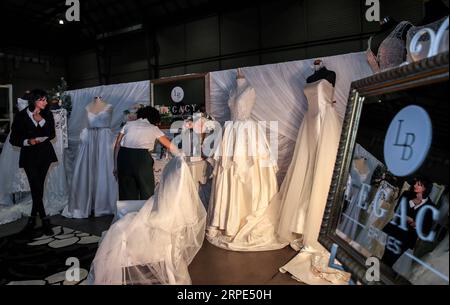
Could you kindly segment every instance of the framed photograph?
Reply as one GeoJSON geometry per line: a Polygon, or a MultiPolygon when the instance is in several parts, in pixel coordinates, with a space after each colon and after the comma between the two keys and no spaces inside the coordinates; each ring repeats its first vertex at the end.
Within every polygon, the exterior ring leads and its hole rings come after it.
{"type": "Polygon", "coordinates": [[[380,73],[353,83],[346,112],[333,178],[323,219],[319,242],[336,255],[336,259],[354,276],[354,280],[366,284],[449,284],[448,222],[449,218],[449,140],[449,81],[448,52],[424,60],[380,73]]]}

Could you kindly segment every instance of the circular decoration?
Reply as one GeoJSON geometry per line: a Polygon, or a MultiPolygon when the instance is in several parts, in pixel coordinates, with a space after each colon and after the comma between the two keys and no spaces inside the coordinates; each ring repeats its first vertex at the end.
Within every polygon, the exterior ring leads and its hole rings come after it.
{"type": "Polygon", "coordinates": [[[171,92],[171,96],[172,100],[176,103],[180,103],[184,98],[185,94],[184,95],[184,91],[181,87],[177,86],[173,88],[171,92]]]}
{"type": "Polygon", "coordinates": [[[432,122],[427,112],[421,107],[414,105],[403,108],[394,118],[389,127],[385,138],[384,149],[384,158],[389,171],[395,175],[400,177],[404,177],[413,173],[422,165],[428,154],[432,141],[432,122]]]}

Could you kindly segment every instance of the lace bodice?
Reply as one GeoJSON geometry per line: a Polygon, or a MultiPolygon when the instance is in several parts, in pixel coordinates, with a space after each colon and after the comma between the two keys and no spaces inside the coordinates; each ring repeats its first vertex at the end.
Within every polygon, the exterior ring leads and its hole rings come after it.
{"type": "Polygon", "coordinates": [[[251,87],[246,79],[237,79],[237,87],[235,91],[231,95],[228,104],[230,109],[232,121],[240,121],[249,120],[253,107],[256,102],[256,94],[254,88],[251,87]]]}
{"type": "MultiPolygon", "coordinates": [[[[412,53],[409,47],[407,51],[408,62],[419,61],[427,57],[428,52],[431,46],[430,36],[427,34],[423,34],[419,40],[419,42],[421,45],[420,51],[416,53],[412,53]]],[[[423,26],[414,26],[409,29],[407,35],[407,47],[409,46],[414,36],[421,30],[425,28],[428,28],[432,30],[437,33],[442,24],[448,16],[445,17],[434,22],[423,26]]],[[[449,41],[448,28],[447,28],[443,38],[439,46],[438,52],[440,53],[445,52],[449,50],[449,41]]]]}
{"type": "Polygon", "coordinates": [[[57,146],[56,148],[58,154],[58,152],[62,154],[63,150],[68,148],[68,132],[67,127],[68,129],[67,118],[67,110],[65,109],[57,109],[52,111],[55,123],[55,129],[57,140],[57,146]]]}
{"type": "Polygon", "coordinates": [[[91,112],[86,108],[88,119],[88,129],[103,128],[109,128],[111,127],[111,123],[113,110],[113,106],[109,103],[103,110],[97,113],[93,113],[91,112]]]}
{"type": "Polygon", "coordinates": [[[403,34],[407,28],[413,25],[407,21],[401,21],[395,28],[381,43],[378,51],[376,56],[371,49],[372,41],[372,37],[369,38],[368,45],[367,56],[368,62],[374,72],[377,73],[381,71],[401,65],[405,61],[406,53],[406,45],[403,39],[403,34]]]}

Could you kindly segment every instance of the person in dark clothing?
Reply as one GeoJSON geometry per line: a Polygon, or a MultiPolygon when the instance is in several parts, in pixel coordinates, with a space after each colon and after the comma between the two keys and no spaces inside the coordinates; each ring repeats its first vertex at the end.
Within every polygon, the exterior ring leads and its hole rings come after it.
{"type": "Polygon", "coordinates": [[[44,186],[47,173],[51,163],[58,161],[51,140],[55,138],[55,125],[53,115],[47,108],[47,92],[36,88],[22,98],[29,101],[29,106],[16,114],[11,129],[10,143],[14,146],[20,147],[19,167],[24,169],[27,176],[30,187],[33,202],[31,216],[28,221],[24,231],[28,231],[35,228],[36,222],[36,216],[39,214],[42,221],[42,226],[44,234],[49,235],[53,235],[50,222],[46,214],[43,202],[44,186]]]}
{"type": "Polygon", "coordinates": [[[153,168],[154,161],[151,155],[157,141],[174,154],[178,153],[178,151],[165,134],[156,126],[160,121],[159,111],[152,107],[148,106],[138,110],[137,115],[137,120],[127,122],[119,134],[116,140],[114,153],[115,161],[114,174],[118,181],[119,187],[119,200],[148,200],[154,193],[155,186],[153,168]]]}
{"type": "MultiPolygon", "coordinates": [[[[434,205],[429,196],[432,189],[432,183],[427,179],[422,177],[414,178],[414,181],[409,190],[403,193],[399,198],[397,210],[400,210],[402,202],[406,202],[407,210],[407,230],[405,230],[398,224],[402,221],[397,220],[397,224],[389,223],[383,230],[385,233],[401,242],[396,250],[387,248],[381,260],[391,268],[402,254],[409,249],[413,249],[418,239],[417,226],[417,216],[423,208],[434,205]]],[[[427,235],[430,233],[433,223],[432,215],[430,212],[425,214],[423,221],[422,230],[423,234],[427,235]]]]}

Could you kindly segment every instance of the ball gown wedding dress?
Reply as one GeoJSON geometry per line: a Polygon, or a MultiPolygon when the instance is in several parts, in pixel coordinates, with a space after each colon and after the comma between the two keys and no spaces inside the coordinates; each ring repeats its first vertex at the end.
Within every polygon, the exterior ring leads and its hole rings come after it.
{"type": "Polygon", "coordinates": [[[118,191],[117,183],[113,174],[114,163],[113,152],[114,138],[111,129],[111,123],[113,108],[112,104],[107,104],[105,108],[97,113],[92,113],[86,107],[86,112],[88,127],[83,130],[80,135],[80,143],[77,156],[75,162],[69,201],[68,205],[64,210],[62,215],[69,218],[88,218],[92,213],[96,216],[112,215],[115,214],[118,191]]]}
{"type": "Polygon", "coordinates": [[[163,171],[160,182],[155,191],[154,195],[148,200],[140,211],[128,214],[112,225],[102,240],[92,264],[88,279],[89,284],[176,284],[183,285],[192,283],[187,268],[201,247],[205,236],[206,211],[201,201],[189,168],[182,157],[177,157],[169,161],[163,171]]]}
{"type": "Polygon", "coordinates": [[[246,79],[237,78],[237,89],[231,93],[228,104],[231,112],[232,121],[225,124],[222,140],[214,156],[215,162],[213,183],[208,212],[208,219],[207,238],[210,243],[222,248],[237,251],[260,251],[281,248],[286,245],[278,243],[274,234],[275,230],[273,223],[265,214],[271,200],[276,193],[278,188],[276,176],[277,169],[276,160],[271,159],[271,153],[265,130],[262,125],[250,118],[251,112],[256,100],[255,90],[251,87],[246,79]]]}

